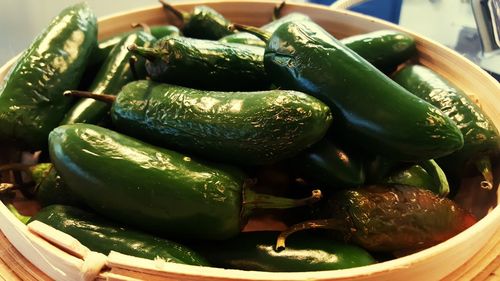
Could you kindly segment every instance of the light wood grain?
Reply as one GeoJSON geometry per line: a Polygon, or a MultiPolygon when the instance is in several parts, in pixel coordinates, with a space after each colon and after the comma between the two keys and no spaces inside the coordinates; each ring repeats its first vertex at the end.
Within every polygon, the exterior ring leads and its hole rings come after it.
{"type": "Polygon", "coordinates": [[[13,281],[19,280],[34,281],[40,280],[47,281],[52,279],[45,274],[30,262],[22,255],[19,252],[10,242],[3,233],[0,233],[0,275],[4,280],[13,281]]]}

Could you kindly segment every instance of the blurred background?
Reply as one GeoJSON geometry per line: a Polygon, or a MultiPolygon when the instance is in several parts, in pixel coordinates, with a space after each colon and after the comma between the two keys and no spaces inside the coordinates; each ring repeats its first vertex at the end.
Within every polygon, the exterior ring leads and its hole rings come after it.
{"type": "MultiPolygon", "coordinates": [[[[500,71],[500,57],[498,46],[499,42],[486,41],[486,53],[482,53],[485,43],[481,44],[480,35],[473,10],[474,5],[483,7],[481,12],[476,8],[476,16],[480,14],[481,19],[485,17],[493,18],[493,28],[482,27],[484,33],[489,33],[498,37],[500,6],[500,0],[368,0],[361,4],[350,8],[355,11],[371,15],[393,22],[443,44],[457,51],[477,64],[490,71],[498,80],[500,71]],[[490,11],[486,12],[485,8],[489,7],[490,11]]],[[[82,0],[61,0],[57,1],[49,0],[2,0],[0,12],[0,34],[2,38],[0,42],[0,65],[4,63],[27,47],[49,22],[56,15],[65,7],[82,0]]],[[[86,0],[99,17],[140,7],[158,5],[157,0],[86,0]]],[[[308,0],[313,3],[327,5],[331,4],[334,0],[308,0]]],[[[306,2],[303,0],[295,0],[299,2],[306,2]]]]}

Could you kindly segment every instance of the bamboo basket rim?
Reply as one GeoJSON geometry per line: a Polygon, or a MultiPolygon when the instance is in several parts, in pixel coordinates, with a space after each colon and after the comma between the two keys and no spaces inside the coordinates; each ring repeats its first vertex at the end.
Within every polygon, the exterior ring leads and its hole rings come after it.
{"type": "MultiPolygon", "coordinates": [[[[500,208],[497,201],[496,206],[486,215],[471,227],[442,243],[410,255],[387,261],[361,267],[346,269],[312,272],[266,272],[216,268],[177,264],[166,265],[167,270],[171,270],[183,275],[191,275],[195,273],[200,277],[223,278],[227,280],[241,280],[246,277],[250,280],[297,280],[312,279],[316,280],[339,279],[372,275],[378,273],[390,272],[399,269],[405,269],[426,260],[461,244],[466,244],[470,238],[489,229],[491,235],[500,229],[500,208]]],[[[424,37],[410,30],[394,24],[369,16],[350,11],[335,9],[316,4],[304,3],[290,3],[289,5],[299,9],[303,7],[316,9],[349,16],[372,23],[382,24],[389,28],[405,32],[415,37],[420,45],[444,50],[456,60],[465,65],[488,82],[496,84],[500,94],[500,84],[484,70],[456,52],[433,40],[424,37]]],[[[220,1],[216,0],[202,1],[195,0],[172,4],[175,6],[183,8],[202,4],[210,6],[248,3],[265,4],[277,4],[281,1],[254,0],[240,1],[234,0],[220,1]]],[[[99,18],[100,25],[117,18],[140,12],[150,12],[161,10],[161,5],[154,5],[115,13],[99,18]]],[[[15,224],[16,219],[7,209],[1,201],[0,216],[15,224]]],[[[18,55],[0,67],[0,73],[6,73],[20,55],[18,55]]],[[[498,129],[500,120],[493,120],[498,129]]],[[[108,257],[117,257],[112,252],[108,257]]],[[[5,227],[0,225],[0,230],[4,231],[5,227]]],[[[456,269],[452,268],[450,272],[456,269]]]]}

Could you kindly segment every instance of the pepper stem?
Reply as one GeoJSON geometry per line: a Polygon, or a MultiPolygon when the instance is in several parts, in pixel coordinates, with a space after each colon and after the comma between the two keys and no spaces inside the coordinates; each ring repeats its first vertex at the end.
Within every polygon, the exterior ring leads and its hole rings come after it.
{"type": "Polygon", "coordinates": [[[180,11],[172,6],[170,4],[163,0],[159,0],[159,1],[162,5],[164,9],[171,12],[180,20],[184,23],[185,19],[185,14],[180,11]]]}
{"type": "Polygon", "coordinates": [[[272,20],[276,20],[280,18],[281,17],[281,13],[283,9],[286,5],[286,0],[283,0],[280,4],[275,6],[273,11],[273,15],[272,20]]]}
{"type": "Polygon", "coordinates": [[[438,189],[434,191],[441,197],[445,197],[450,193],[450,189],[448,181],[446,175],[439,165],[433,160],[431,159],[432,160],[422,161],[418,163],[433,179],[437,188],[438,189]]]}
{"type": "Polygon", "coordinates": [[[250,189],[256,183],[252,180],[248,180],[244,182],[243,191],[243,199],[241,213],[242,211],[242,217],[248,217],[254,210],[259,209],[285,209],[303,206],[312,204],[319,201],[322,197],[322,192],[319,190],[313,190],[311,196],[304,198],[298,199],[294,199],[282,197],[267,194],[257,193],[250,189]]]}
{"type": "Polygon", "coordinates": [[[6,206],[12,214],[24,224],[26,224],[30,221],[31,217],[20,214],[17,209],[12,205],[14,204],[7,204],[6,206]]]}
{"type": "Polygon", "coordinates": [[[135,44],[130,45],[126,48],[131,52],[144,58],[151,61],[156,59],[160,57],[167,52],[157,49],[153,48],[141,47],[135,44]]]}
{"type": "Polygon", "coordinates": [[[266,194],[257,193],[248,188],[244,190],[244,196],[243,207],[248,210],[261,209],[284,209],[302,206],[309,205],[314,203],[318,201],[322,198],[322,194],[320,190],[313,190],[311,196],[305,198],[297,199],[286,198],[272,195],[266,194]]]}
{"type": "Polygon", "coordinates": [[[335,219],[321,219],[319,220],[312,220],[296,224],[281,232],[278,236],[275,247],[276,251],[280,252],[286,248],[286,241],[287,237],[296,232],[312,229],[321,229],[342,230],[342,224],[339,220],[335,219]]]}
{"type": "Polygon", "coordinates": [[[150,26],[144,23],[140,23],[134,22],[136,23],[132,23],[131,26],[133,28],[141,27],[145,33],[151,34],[151,30],[150,26]]]}
{"type": "Polygon", "coordinates": [[[91,92],[75,90],[68,90],[63,93],[64,96],[68,96],[84,98],[89,98],[108,103],[112,103],[116,100],[116,96],[104,94],[96,94],[91,92]]]}
{"type": "Polygon", "coordinates": [[[489,157],[490,156],[483,156],[475,162],[475,164],[480,173],[482,174],[484,179],[481,183],[481,188],[489,190],[493,190],[493,181],[494,183],[493,177],[491,161],[489,157]]]}
{"type": "Polygon", "coordinates": [[[272,34],[261,29],[252,26],[234,23],[230,25],[229,24],[229,29],[232,30],[244,31],[250,33],[254,35],[263,41],[267,43],[270,39],[272,34]]]}

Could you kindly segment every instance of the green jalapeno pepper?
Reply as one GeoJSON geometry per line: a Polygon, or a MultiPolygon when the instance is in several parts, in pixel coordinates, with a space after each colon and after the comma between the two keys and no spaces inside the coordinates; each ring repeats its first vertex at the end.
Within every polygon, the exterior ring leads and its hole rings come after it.
{"type": "MultiPolygon", "coordinates": [[[[405,33],[392,30],[381,30],[372,32],[348,37],[339,41],[344,45],[355,52],[384,73],[390,73],[396,70],[397,66],[411,58],[416,56],[416,44],[414,38],[405,33]]],[[[239,32],[222,38],[218,41],[230,43],[237,43],[265,47],[265,42],[256,36],[246,32],[239,32]]],[[[291,13],[284,17],[270,23],[259,28],[261,32],[265,32],[269,36],[282,24],[289,22],[296,22],[306,20],[311,20],[308,16],[298,13],[291,13]]]]}
{"type": "Polygon", "coordinates": [[[227,27],[232,23],[215,10],[207,6],[202,5],[194,7],[193,11],[189,12],[182,12],[173,7],[165,1],[159,0],[165,10],[173,13],[182,23],[181,29],[183,34],[188,37],[213,40],[217,40],[224,36],[231,34],[234,32],[227,27]]]}
{"type": "Polygon", "coordinates": [[[316,234],[302,233],[290,237],[287,248],[279,253],[275,249],[275,243],[279,233],[275,231],[260,231],[258,232],[244,232],[232,239],[210,243],[202,242],[190,245],[206,258],[213,266],[231,269],[251,270],[275,272],[292,272],[313,271],[342,269],[363,266],[375,263],[375,259],[365,250],[357,246],[339,242],[332,242],[331,238],[316,234]]]}
{"type": "Polygon", "coordinates": [[[464,144],[463,148],[445,157],[436,160],[450,176],[455,178],[455,182],[463,174],[466,167],[475,165],[484,177],[482,186],[489,189],[493,188],[493,178],[490,157],[500,154],[500,135],[498,130],[492,121],[480,107],[476,104],[464,92],[453,85],[443,77],[426,67],[418,65],[408,65],[396,73],[393,78],[398,83],[417,96],[432,104],[440,109],[456,123],[460,129],[464,137],[464,144]]]}
{"type": "MultiPolygon", "coordinates": [[[[97,74],[89,88],[93,93],[100,94],[104,93],[114,95],[118,93],[124,85],[136,79],[132,70],[129,62],[132,56],[127,47],[132,44],[146,46],[155,40],[154,36],[142,31],[136,31],[122,38],[117,45],[113,49],[97,74]]],[[[106,116],[109,109],[109,105],[103,102],[92,99],[81,99],[67,112],[61,124],[86,123],[98,123],[106,116]]],[[[136,68],[136,73],[145,73],[145,71],[138,71],[136,68]]],[[[140,62],[135,65],[141,65],[140,62]]],[[[145,65],[143,60],[142,65],[145,65]]]]}
{"type": "Polygon", "coordinates": [[[62,96],[63,91],[77,87],[93,48],[97,45],[96,37],[97,33],[96,17],[86,3],[81,3],[64,9],[34,41],[11,68],[0,90],[0,141],[7,142],[33,150],[44,148],[47,142],[48,133],[59,124],[67,110],[71,105],[71,100],[62,96]]]}
{"type": "Polygon", "coordinates": [[[61,177],[75,194],[87,205],[100,214],[146,231],[183,238],[226,239],[238,234],[252,210],[260,208],[289,208],[317,201],[320,197],[319,190],[309,198],[301,200],[295,200],[254,193],[249,187],[253,184],[239,169],[229,166],[202,161],[177,152],[152,146],[127,136],[90,124],[61,125],[49,134],[49,150],[52,161],[61,177]]]}
{"type": "Polygon", "coordinates": [[[321,139],[328,129],[332,118],[327,106],[313,97],[295,91],[275,90],[256,92],[226,92],[204,91],[148,81],[136,81],[126,85],[117,96],[87,95],[96,98],[103,97],[114,101],[111,111],[113,125],[121,131],[160,146],[171,147],[199,155],[209,159],[246,165],[269,164],[293,156],[321,139]]]}
{"type": "Polygon", "coordinates": [[[475,217],[447,198],[441,198],[428,190],[410,186],[398,185],[373,185],[360,188],[344,190],[327,198],[315,214],[317,220],[308,221],[294,225],[280,234],[277,243],[277,249],[284,249],[286,237],[294,232],[309,229],[320,228],[332,230],[343,239],[350,241],[370,251],[395,251],[420,249],[435,245],[448,239],[466,229],[477,221],[475,217]]]}
{"type": "Polygon", "coordinates": [[[391,73],[402,63],[416,56],[417,52],[414,38],[405,33],[392,30],[381,30],[372,32],[348,37],[339,41],[384,73],[391,73]]]}
{"type": "Polygon", "coordinates": [[[414,161],[432,159],[452,153],[463,146],[463,136],[458,128],[449,117],[432,105],[413,95],[390,79],[361,57],[340,42],[313,21],[302,21],[282,24],[269,38],[260,33],[267,43],[264,59],[266,71],[276,85],[283,88],[299,90],[316,97],[329,105],[333,115],[339,117],[333,127],[335,132],[349,136],[354,144],[386,157],[404,161],[414,161]]]}
{"type": "Polygon", "coordinates": [[[263,62],[264,48],[240,44],[223,43],[216,41],[178,37],[168,37],[157,41],[152,48],[146,48],[133,45],[128,48],[131,52],[147,59],[146,66],[147,71],[153,81],[172,83],[188,87],[213,90],[260,90],[269,88],[270,82],[265,72],[263,62]]]}
{"type": "Polygon", "coordinates": [[[148,259],[155,259],[159,258],[165,261],[170,262],[195,265],[208,266],[208,262],[196,252],[185,246],[169,240],[163,239],[125,227],[116,224],[97,215],[74,207],[61,205],[52,205],[42,209],[30,219],[30,222],[37,220],[53,227],[72,236],[89,249],[107,255],[111,251],[116,251],[125,254],[148,259]]]}

